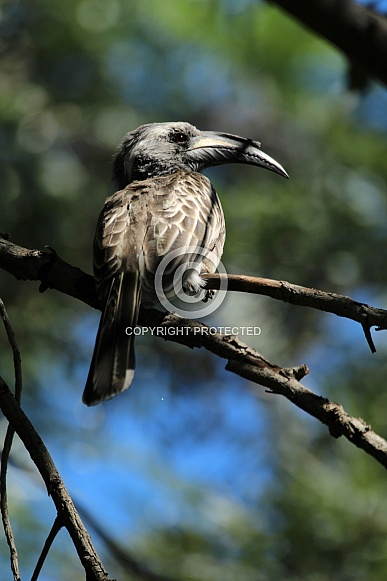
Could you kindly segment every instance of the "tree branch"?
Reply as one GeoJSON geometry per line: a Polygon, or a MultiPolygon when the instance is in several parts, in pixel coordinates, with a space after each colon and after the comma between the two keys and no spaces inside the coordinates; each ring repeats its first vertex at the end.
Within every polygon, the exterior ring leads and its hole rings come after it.
{"type": "Polygon", "coordinates": [[[279,394],[284,396],[298,407],[319,420],[328,427],[330,434],[336,438],[342,436],[374,458],[387,469],[387,441],[372,431],[370,426],[365,423],[361,418],[356,418],[349,415],[340,404],[328,400],[314,393],[298,383],[292,375],[283,370],[277,372],[268,368],[261,370],[254,365],[232,360],[226,365],[227,369],[249,380],[267,387],[271,393],[279,394]],[[283,376],[280,380],[278,375],[283,376]]]}
{"type": "MultiPolygon", "coordinates": [[[[159,313],[159,319],[156,326],[160,329],[159,334],[166,339],[178,342],[191,347],[203,347],[209,351],[227,360],[226,369],[250,381],[268,388],[271,393],[281,395],[301,409],[314,417],[327,426],[331,435],[336,438],[342,436],[374,458],[387,469],[387,442],[375,433],[371,429],[362,419],[355,418],[346,413],[342,406],[318,395],[298,382],[310,372],[305,364],[292,368],[282,368],[270,362],[256,351],[243,343],[236,337],[223,335],[213,332],[211,328],[199,322],[181,318],[173,314],[164,315],[159,313]]],[[[144,309],[141,324],[156,324],[152,314],[147,321],[145,315],[150,313],[144,309]]]]}
{"type": "MultiPolygon", "coordinates": [[[[202,347],[218,356],[227,360],[227,369],[255,383],[265,386],[272,392],[283,396],[303,410],[327,425],[332,436],[336,437],[343,436],[370,455],[387,469],[387,442],[377,435],[360,419],[354,418],[347,414],[341,406],[317,395],[298,382],[309,372],[305,364],[287,370],[270,362],[256,351],[243,343],[236,337],[222,334],[202,323],[149,309],[141,309],[139,324],[154,328],[154,333],[166,339],[191,347],[202,347]]],[[[92,277],[58,259],[47,258],[47,254],[18,247],[5,240],[0,240],[0,267],[21,279],[44,280],[45,286],[66,293],[94,307],[98,306],[92,277]],[[52,261],[52,268],[46,268],[42,275],[41,267],[47,264],[48,259],[52,261]],[[55,267],[57,260],[61,261],[59,267],[55,267]],[[61,279],[65,272],[66,280],[61,279]]],[[[295,304],[317,308],[353,319],[368,327],[376,325],[380,328],[386,328],[387,312],[381,309],[376,309],[341,296],[302,287],[283,282],[249,277],[230,276],[230,289],[252,291],[295,304]]],[[[220,283],[217,277],[206,276],[213,286],[220,283]]]]}
{"type": "Polygon", "coordinates": [[[84,273],[80,269],[70,265],[61,259],[51,250],[47,251],[33,250],[27,249],[12,243],[7,239],[0,236],[0,268],[10,273],[19,280],[42,281],[39,291],[43,292],[48,288],[55,289],[63,293],[78,299],[87,304],[95,308],[100,307],[97,299],[93,277],[84,273]]]}
{"type": "MultiPolygon", "coordinates": [[[[144,581],[178,581],[177,577],[172,577],[168,575],[159,574],[153,571],[140,561],[135,558],[127,547],[123,548],[112,535],[108,534],[103,527],[80,501],[72,495],[73,501],[83,521],[89,528],[93,529],[95,533],[100,539],[111,557],[128,573],[130,572],[138,578],[144,581]]],[[[57,516],[48,535],[31,579],[31,581],[37,580],[46,557],[55,537],[63,526],[61,519],[57,516]]],[[[13,466],[22,471],[37,484],[40,486],[45,486],[38,474],[32,469],[28,463],[11,456],[10,461],[13,466]]]]}
{"type": "Polygon", "coordinates": [[[387,20],[382,16],[375,13],[351,0],[309,0],[302,2],[291,0],[270,0],[314,32],[328,41],[341,51],[351,64],[382,84],[387,85],[387,20]]]}
{"type": "Polygon", "coordinates": [[[37,581],[45,561],[48,555],[52,545],[56,537],[60,531],[63,525],[59,516],[57,515],[50,530],[49,534],[45,542],[41,553],[33,573],[31,577],[31,581],[37,581]]]}
{"type": "Polygon", "coordinates": [[[4,380],[0,376],[0,406],[4,415],[17,433],[38,469],[45,483],[47,490],[53,501],[64,525],[68,531],[75,547],[81,562],[86,572],[87,581],[109,581],[107,574],[92,544],[88,533],[81,520],[47,449],[39,436],[13,396],[4,380]]]}
{"type": "MultiPolygon", "coordinates": [[[[100,305],[96,295],[95,286],[93,277],[60,259],[55,253],[26,249],[0,237],[0,268],[8,272],[20,280],[41,281],[40,289],[41,293],[48,288],[56,290],[75,298],[94,308],[101,309],[100,305]]],[[[349,297],[297,285],[284,281],[241,275],[227,275],[227,290],[263,295],[285,302],[296,305],[309,307],[350,319],[369,329],[375,327],[379,330],[387,330],[387,310],[377,308],[355,301],[349,297]]],[[[223,275],[215,274],[206,274],[202,277],[207,280],[207,289],[218,289],[223,275]]],[[[156,312],[154,322],[158,316],[156,312]]]]}
{"type": "Polygon", "coordinates": [[[202,277],[207,280],[207,289],[219,289],[221,279],[227,276],[227,286],[228,290],[264,295],[285,302],[296,305],[310,307],[350,319],[361,324],[368,343],[372,352],[376,351],[370,332],[371,327],[377,327],[378,331],[387,329],[387,310],[377,308],[355,301],[349,297],[289,283],[285,281],[280,281],[264,278],[239,275],[206,274],[202,277]]]}
{"type": "MultiPolygon", "coordinates": [[[[7,480],[8,459],[12,446],[15,431],[12,425],[8,423],[1,456],[0,479],[0,504],[3,526],[10,552],[10,558],[12,574],[15,581],[20,581],[20,575],[18,561],[18,555],[15,541],[9,516],[8,505],[7,480]]],[[[12,351],[13,355],[15,378],[15,400],[20,403],[22,390],[22,372],[20,352],[15,335],[4,304],[0,298],[0,313],[12,351]]]]}

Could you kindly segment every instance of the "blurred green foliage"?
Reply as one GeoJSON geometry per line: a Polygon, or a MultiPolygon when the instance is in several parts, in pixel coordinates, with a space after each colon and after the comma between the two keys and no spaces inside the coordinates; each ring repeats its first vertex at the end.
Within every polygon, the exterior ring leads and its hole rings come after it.
{"type": "MultiPolygon", "coordinates": [[[[208,172],[221,197],[228,225],[224,261],[228,272],[266,276],[349,295],[385,308],[386,304],[387,181],[385,91],[374,88],[364,96],[346,91],[344,59],[271,5],[251,0],[183,0],[179,2],[103,0],[3,0],[0,6],[0,173],[1,177],[0,232],[10,232],[13,241],[31,248],[53,247],[62,258],[91,272],[91,243],[97,217],[110,188],[110,159],[123,134],[146,121],[187,120],[204,129],[224,130],[261,140],[263,149],[283,164],[292,178],[288,182],[255,168],[233,166],[208,172]]],[[[38,429],[57,454],[55,458],[83,500],[90,494],[95,511],[108,530],[152,568],[185,578],[206,581],[286,579],[312,581],[382,580],[387,576],[385,488],[386,474],[375,462],[345,442],[331,440],[324,429],[283,402],[228,375],[213,357],[149,338],[138,341],[138,377],[130,393],[98,410],[87,410],[79,404],[90,358],[97,316],[73,300],[50,290],[40,296],[37,284],[18,281],[1,272],[0,287],[21,346],[25,376],[24,403],[38,429]],[[89,462],[100,467],[92,481],[76,479],[89,462]],[[112,477],[100,492],[97,483],[103,472],[112,477]],[[117,503],[109,518],[107,506],[116,499],[117,503]],[[160,409],[161,394],[169,403],[160,409]]],[[[305,384],[343,404],[386,436],[386,340],[382,334],[376,337],[378,353],[371,357],[359,326],[314,311],[238,294],[228,298],[211,325],[261,325],[263,334],[250,343],[282,366],[307,362],[312,372],[305,384]]],[[[28,476],[16,469],[10,501],[12,518],[16,522],[22,571],[30,571],[47,531],[46,499],[34,494],[28,476]]],[[[58,542],[52,555],[46,579],[83,579],[72,545],[58,542]]],[[[11,357],[2,332],[0,362],[5,378],[12,382],[11,357]]],[[[132,579],[100,547],[107,569],[118,579],[132,579]]],[[[2,579],[8,570],[5,540],[0,545],[2,579]]]]}

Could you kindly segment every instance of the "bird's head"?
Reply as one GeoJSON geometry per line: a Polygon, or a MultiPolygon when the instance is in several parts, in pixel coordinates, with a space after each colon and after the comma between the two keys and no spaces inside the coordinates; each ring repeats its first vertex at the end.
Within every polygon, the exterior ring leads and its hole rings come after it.
{"type": "Polygon", "coordinates": [[[180,122],[146,124],[127,134],[118,149],[114,157],[113,168],[113,181],[116,189],[122,189],[134,180],[141,180],[158,175],[168,174],[180,170],[201,171],[208,167],[230,163],[239,163],[259,166],[284,176],[289,177],[281,165],[268,155],[261,151],[259,142],[227,133],[200,130],[188,123],[180,122]]]}

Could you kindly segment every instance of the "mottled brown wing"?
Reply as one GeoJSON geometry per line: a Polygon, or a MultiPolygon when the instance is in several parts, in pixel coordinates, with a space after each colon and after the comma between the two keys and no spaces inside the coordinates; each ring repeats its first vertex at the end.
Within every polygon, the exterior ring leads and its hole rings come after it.
{"type": "MultiPolygon", "coordinates": [[[[222,254],[225,232],[223,212],[218,198],[208,179],[200,174],[182,171],[169,175],[133,183],[107,199],[98,221],[94,245],[94,273],[99,296],[105,304],[99,327],[91,366],[83,397],[85,404],[93,405],[104,399],[110,398],[129,387],[133,378],[135,365],[133,339],[135,334],[128,335],[125,330],[136,326],[140,300],[147,306],[157,306],[158,300],[154,288],[154,275],[162,258],[175,250],[181,250],[168,266],[170,279],[178,265],[197,260],[201,265],[200,272],[214,272],[222,254]],[[214,261],[208,260],[196,251],[202,247],[214,253],[216,257],[214,261]]],[[[171,286],[167,274],[166,287],[171,286]]]]}
{"type": "Polygon", "coordinates": [[[147,213],[141,216],[141,204],[137,209],[137,216],[133,219],[130,210],[132,203],[141,190],[126,188],[107,199],[98,221],[94,244],[94,271],[99,297],[105,302],[99,326],[92,360],[82,400],[88,405],[94,405],[117,394],[130,387],[134,374],[135,363],[134,344],[134,334],[129,332],[136,326],[141,297],[141,286],[138,268],[138,255],[137,240],[141,241],[146,230],[147,213]]]}
{"type": "Polygon", "coordinates": [[[146,230],[147,216],[147,206],[142,198],[142,194],[148,189],[138,183],[137,188],[129,186],[123,190],[117,192],[106,200],[105,205],[99,217],[94,242],[94,275],[99,295],[103,298],[106,294],[111,278],[121,271],[138,272],[138,255],[141,249],[146,230]]]}
{"type": "Polygon", "coordinates": [[[196,261],[203,264],[200,272],[214,272],[222,254],[225,235],[225,227],[223,213],[219,199],[209,180],[204,176],[197,173],[181,171],[168,176],[153,179],[154,184],[152,190],[151,213],[145,238],[142,255],[140,259],[140,271],[142,279],[144,301],[150,304],[154,295],[154,275],[162,259],[171,252],[181,250],[174,259],[169,262],[165,270],[165,285],[169,287],[168,276],[172,277],[176,269],[183,263],[196,261]],[[214,253],[216,257],[215,263],[196,252],[202,247],[214,253]]]}
{"type": "Polygon", "coordinates": [[[119,272],[140,272],[144,303],[148,306],[155,306],[157,299],[154,289],[154,275],[162,259],[168,254],[181,248],[180,253],[167,265],[166,276],[172,275],[177,267],[186,262],[199,261],[202,265],[201,272],[214,272],[222,254],[225,237],[225,227],[223,213],[219,199],[209,180],[205,176],[193,172],[181,171],[171,174],[133,183],[123,190],[108,198],[99,219],[94,246],[94,272],[100,295],[105,296],[111,278],[119,272]],[[203,248],[215,253],[216,263],[191,250],[203,248]]]}

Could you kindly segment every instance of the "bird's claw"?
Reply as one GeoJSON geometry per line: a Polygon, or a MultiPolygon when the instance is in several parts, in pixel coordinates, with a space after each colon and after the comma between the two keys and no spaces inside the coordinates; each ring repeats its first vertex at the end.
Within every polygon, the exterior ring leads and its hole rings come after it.
{"type": "Polygon", "coordinates": [[[205,298],[204,296],[203,301],[205,304],[209,300],[213,299],[213,298],[215,294],[215,290],[206,290],[205,293],[205,298]]]}

